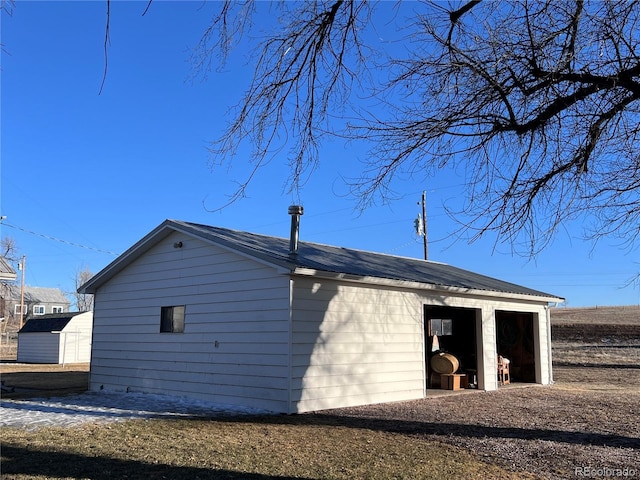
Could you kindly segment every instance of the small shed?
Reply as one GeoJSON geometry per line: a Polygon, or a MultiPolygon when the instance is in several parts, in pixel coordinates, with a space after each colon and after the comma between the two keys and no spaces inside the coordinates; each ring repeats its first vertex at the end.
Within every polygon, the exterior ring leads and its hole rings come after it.
{"type": "Polygon", "coordinates": [[[21,363],[43,363],[54,364],[83,363],[90,362],[93,312],[68,312],[64,313],[42,315],[29,319],[18,333],[18,344],[17,361],[21,363]]]}
{"type": "Polygon", "coordinates": [[[286,413],[294,413],[358,405],[424,398],[430,389],[442,387],[430,366],[437,334],[441,349],[455,355],[461,364],[456,374],[479,390],[498,389],[498,356],[512,356],[513,381],[546,384],[552,383],[549,303],[561,301],[560,297],[436,262],[298,241],[298,210],[293,208],[291,238],[280,238],[174,220],[165,221],[81,287],[79,292],[95,294],[90,386],[91,391],[132,391],[167,394],[286,413]]]}

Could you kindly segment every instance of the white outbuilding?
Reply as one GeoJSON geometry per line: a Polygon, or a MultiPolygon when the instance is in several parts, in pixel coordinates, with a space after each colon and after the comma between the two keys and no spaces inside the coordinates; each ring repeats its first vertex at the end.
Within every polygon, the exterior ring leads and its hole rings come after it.
{"type": "Polygon", "coordinates": [[[435,349],[455,358],[461,388],[498,389],[498,356],[510,358],[512,382],[552,383],[549,304],[562,298],[437,262],[402,257],[298,241],[299,210],[293,208],[291,236],[287,239],[174,220],[163,222],[80,288],[81,293],[94,294],[94,323],[90,381],[90,390],[160,393],[287,413],[423,398],[434,388],[442,388],[444,375],[431,367],[435,349]]]}
{"type": "Polygon", "coordinates": [[[22,363],[39,363],[56,364],[85,363],[90,361],[91,353],[92,323],[93,312],[67,312],[65,313],[47,314],[30,318],[18,333],[17,362],[22,363]]]}

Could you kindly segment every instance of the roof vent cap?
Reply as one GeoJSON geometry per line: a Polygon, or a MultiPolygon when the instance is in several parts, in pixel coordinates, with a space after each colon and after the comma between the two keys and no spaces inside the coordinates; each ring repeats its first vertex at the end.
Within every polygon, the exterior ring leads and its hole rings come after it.
{"type": "Polygon", "coordinates": [[[293,256],[297,255],[298,249],[299,227],[300,221],[300,217],[304,211],[303,207],[299,205],[293,205],[288,207],[288,212],[291,217],[291,229],[290,238],[289,255],[293,256]]]}
{"type": "Polygon", "coordinates": [[[288,211],[289,215],[303,215],[304,210],[303,207],[304,206],[296,205],[292,205],[288,207],[288,211]]]}

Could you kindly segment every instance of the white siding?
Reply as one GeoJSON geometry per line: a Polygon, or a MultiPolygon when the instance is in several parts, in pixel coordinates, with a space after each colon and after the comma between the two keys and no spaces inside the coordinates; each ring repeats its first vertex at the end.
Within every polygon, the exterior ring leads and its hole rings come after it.
{"type": "Polygon", "coordinates": [[[135,391],[185,396],[216,402],[292,413],[365,404],[422,398],[426,395],[424,320],[424,305],[470,308],[476,311],[476,323],[479,388],[489,390],[497,389],[496,310],[533,313],[536,354],[536,381],[549,384],[551,378],[546,307],[541,303],[503,299],[487,295],[443,295],[431,290],[411,289],[301,276],[290,277],[259,262],[181,233],[172,233],[101,286],[96,292],[90,389],[95,390],[135,391]],[[160,308],[178,305],[186,305],[185,333],[160,333],[160,308]],[[174,242],[182,242],[182,248],[174,248],[174,242]]]}
{"type": "Polygon", "coordinates": [[[85,363],[90,361],[91,349],[92,320],[93,316],[92,312],[86,312],[74,316],[59,335],[59,354],[58,363],[64,364],[71,363],[85,363]]]}
{"type": "Polygon", "coordinates": [[[58,363],[59,357],[59,343],[60,337],[58,333],[44,332],[29,332],[18,334],[18,347],[17,362],[22,363],[43,363],[54,364],[58,363]]]}
{"type": "Polygon", "coordinates": [[[297,412],[419,398],[424,397],[424,347],[421,304],[415,301],[415,294],[392,289],[352,284],[342,284],[328,280],[295,279],[294,283],[293,320],[292,383],[291,412],[297,412]]]}
{"type": "Polygon", "coordinates": [[[292,386],[290,412],[298,412],[384,402],[422,398],[426,394],[424,326],[424,305],[470,308],[476,310],[476,323],[479,389],[492,390],[498,389],[495,310],[529,312],[542,321],[535,321],[536,382],[546,384],[550,382],[550,347],[548,341],[545,305],[475,296],[439,296],[425,290],[407,290],[315,279],[295,278],[293,290],[292,362],[292,386]]]}
{"type": "Polygon", "coordinates": [[[289,296],[288,276],[279,274],[276,270],[186,235],[174,232],[98,289],[95,298],[94,324],[91,375],[91,390],[123,390],[186,396],[220,403],[240,405],[286,412],[288,389],[289,296]],[[161,306],[185,305],[185,333],[160,333],[160,312],[161,306]],[[173,244],[182,241],[183,248],[174,248],[173,244]]]}
{"type": "Polygon", "coordinates": [[[489,391],[498,389],[497,370],[497,340],[495,314],[495,310],[494,305],[485,303],[482,307],[481,322],[481,338],[482,352],[478,352],[479,362],[478,388],[489,391]]]}

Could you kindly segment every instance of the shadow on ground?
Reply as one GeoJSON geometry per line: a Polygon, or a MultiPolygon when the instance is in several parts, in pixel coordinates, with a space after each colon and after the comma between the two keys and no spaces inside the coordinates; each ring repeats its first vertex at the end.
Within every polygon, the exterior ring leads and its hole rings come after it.
{"type": "Polygon", "coordinates": [[[176,466],[160,464],[156,465],[138,461],[99,457],[91,457],[69,453],[45,450],[29,449],[7,445],[3,445],[2,452],[2,469],[4,478],[8,478],[12,475],[24,475],[48,478],[89,478],[93,480],[138,479],[168,478],[177,480],[216,479],[241,480],[287,480],[295,477],[275,476],[231,471],[222,469],[176,466]]]}
{"type": "Polygon", "coordinates": [[[42,372],[35,371],[15,372],[2,373],[2,398],[6,399],[13,398],[43,397],[73,394],[84,392],[88,389],[89,372],[72,370],[70,371],[42,372]]]}

